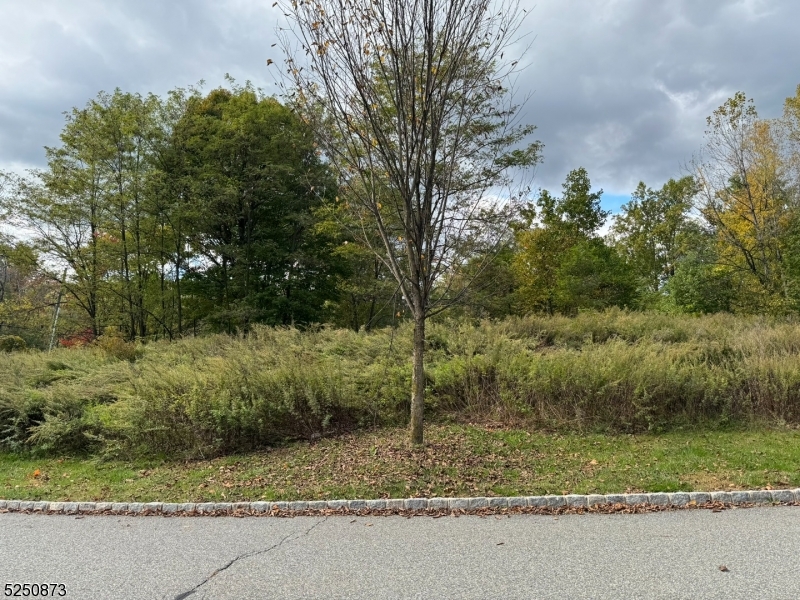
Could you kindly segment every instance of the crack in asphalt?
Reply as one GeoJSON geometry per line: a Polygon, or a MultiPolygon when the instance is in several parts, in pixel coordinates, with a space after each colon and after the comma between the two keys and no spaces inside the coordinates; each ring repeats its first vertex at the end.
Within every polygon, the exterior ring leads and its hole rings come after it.
{"type": "Polygon", "coordinates": [[[217,575],[226,570],[241,560],[260,555],[265,554],[280,547],[288,541],[292,541],[308,535],[318,526],[327,521],[329,517],[327,516],[317,522],[305,531],[299,534],[288,534],[275,544],[263,550],[257,550],[241,554],[235,557],[223,566],[217,569],[201,582],[191,589],[175,596],[173,600],[184,600],[194,594],[201,588],[213,579],[217,575]]]}

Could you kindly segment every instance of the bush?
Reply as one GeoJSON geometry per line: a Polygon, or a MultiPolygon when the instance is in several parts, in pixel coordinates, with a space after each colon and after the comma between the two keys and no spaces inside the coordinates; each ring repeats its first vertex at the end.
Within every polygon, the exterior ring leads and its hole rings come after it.
{"type": "Polygon", "coordinates": [[[22,351],[27,349],[27,345],[24,339],[18,336],[12,335],[4,335],[0,337],[0,352],[5,352],[9,353],[17,351],[22,351]]]}
{"type": "MultiPolygon", "coordinates": [[[[255,327],[247,337],[212,336],[134,346],[136,361],[118,351],[114,335],[78,350],[5,354],[0,357],[0,447],[16,450],[44,450],[55,453],[86,451],[201,456],[239,452],[366,427],[404,424],[408,418],[411,372],[411,325],[405,322],[395,332],[389,329],[367,333],[332,329],[307,330],[255,327]]],[[[432,320],[428,329],[426,419],[506,422],[553,429],[628,432],[663,430],[682,426],[713,427],[760,422],[800,425],[800,326],[795,321],[715,315],[697,317],[629,312],[615,309],[600,313],[583,312],[574,317],[517,317],[498,321],[432,320]]]]}
{"type": "Polygon", "coordinates": [[[120,335],[113,331],[107,331],[104,335],[100,336],[94,340],[93,344],[102,350],[108,355],[117,359],[131,362],[135,361],[139,354],[135,342],[126,342],[120,335]]]}

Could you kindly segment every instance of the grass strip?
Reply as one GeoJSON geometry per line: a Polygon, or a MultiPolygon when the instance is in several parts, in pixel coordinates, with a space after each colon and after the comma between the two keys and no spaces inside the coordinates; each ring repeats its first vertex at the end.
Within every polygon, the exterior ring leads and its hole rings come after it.
{"type": "Polygon", "coordinates": [[[172,461],[164,459],[110,460],[71,458],[40,458],[0,453],[0,498],[55,501],[218,502],[407,497],[512,496],[523,495],[699,491],[800,487],[800,430],[770,430],[679,432],[651,435],[552,434],[487,426],[433,425],[426,429],[427,443],[422,449],[410,446],[406,429],[384,429],[310,442],[300,442],[264,452],[194,461],[172,461]]]}

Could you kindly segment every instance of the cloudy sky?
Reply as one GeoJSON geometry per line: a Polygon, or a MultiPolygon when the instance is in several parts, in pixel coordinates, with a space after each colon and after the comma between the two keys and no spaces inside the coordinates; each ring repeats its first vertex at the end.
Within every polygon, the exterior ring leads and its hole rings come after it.
{"type": "MultiPolygon", "coordinates": [[[[641,179],[654,188],[682,172],[681,168],[701,146],[706,116],[739,89],[755,100],[761,117],[779,116],[784,99],[800,84],[800,3],[796,0],[538,0],[521,0],[530,10],[523,29],[536,39],[523,60],[529,64],[518,83],[521,92],[534,92],[525,108],[524,121],[538,125],[537,137],[545,144],[545,162],[538,168],[535,185],[557,191],[569,169],[586,167],[594,185],[605,189],[605,206],[615,210],[641,179]]],[[[84,104],[102,90],[162,93],[206,80],[206,89],[223,84],[225,72],[242,82],[248,79],[269,93],[277,92],[266,59],[278,60],[275,27],[283,17],[269,0],[0,0],[0,169],[17,171],[44,165],[43,146],[57,145],[64,111],[84,104]]]]}

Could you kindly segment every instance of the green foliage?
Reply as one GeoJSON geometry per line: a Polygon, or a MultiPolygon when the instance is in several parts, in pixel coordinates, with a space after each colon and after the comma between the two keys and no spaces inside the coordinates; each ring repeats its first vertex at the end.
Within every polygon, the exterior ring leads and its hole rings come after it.
{"type": "Polygon", "coordinates": [[[0,337],[0,352],[9,352],[21,351],[27,349],[27,345],[24,339],[18,336],[12,335],[4,335],[0,337]]]}
{"type": "Polygon", "coordinates": [[[92,343],[108,355],[117,359],[132,362],[138,357],[141,353],[134,342],[125,341],[119,332],[112,328],[107,328],[102,336],[99,337],[92,343]]]}
{"type": "MultiPolygon", "coordinates": [[[[12,316],[15,325],[46,302],[33,294],[7,293],[18,280],[30,279],[31,264],[39,282],[61,281],[61,266],[67,267],[61,331],[91,330],[95,337],[108,326],[116,326],[127,340],[181,336],[189,323],[223,331],[245,330],[253,322],[306,324],[323,320],[325,302],[336,299],[339,277],[346,269],[346,259],[333,252],[331,237],[316,228],[315,208],[335,194],[335,183],[322,161],[307,126],[290,110],[248,85],[241,87],[230,81],[232,90],[216,89],[203,98],[196,89],[172,91],[166,98],[121,92],[105,93],[67,114],[59,146],[47,149],[47,168],[24,177],[5,177],[0,207],[13,223],[32,231],[34,245],[47,259],[40,268],[30,246],[0,242],[0,327],[12,316]]],[[[50,283],[37,287],[53,297],[60,286],[50,283]]]]}
{"type": "Polygon", "coordinates": [[[612,306],[632,308],[635,304],[637,288],[635,277],[621,256],[600,239],[596,238],[579,242],[567,251],[562,258],[556,275],[555,302],[561,312],[572,313],[582,309],[599,310],[612,306]]]}
{"type": "Polygon", "coordinates": [[[250,86],[215,90],[203,98],[193,98],[177,127],[186,156],[179,176],[189,179],[195,207],[194,228],[190,238],[197,255],[208,265],[204,270],[193,269],[187,280],[195,311],[207,316],[217,329],[228,331],[246,330],[250,323],[282,324],[320,322],[323,303],[335,297],[337,274],[343,268],[328,239],[315,228],[314,209],[336,192],[334,181],[318,157],[316,146],[307,128],[294,113],[274,99],[261,97],[250,86]]]}
{"type": "Polygon", "coordinates": [[[702,313],[731,312],[736,290],[731,272],[723,266],[716,265],[703,260],[697,252],[691,252],[679,262],[674,274],[667,284],[667,289],[671,302],[682,311],[692,313],[702,313]]]}
{"type": "MultiPolygon", "coordinates": [[[[210,456],[274,446],[296,439],[313,439],[366,427],[401,425],[408,419],[412,324],[404,323],[395,331],[384,329],[367,333],[341,329],[295,330],[254,326],[247,337],[216,336],[146,344],[135,363],[117,359],[96,346],[52,352],[3,354],[0,360],[0,447],[16,451],[83,452],[186,456],[210,456]]],[[[800,424],[800,326],[793,321],[738,317],[722,314],[699,317],[611,310],[603,313],[584,311],[575,316],[509,318],[503,321],[435,320],[428,325],[427,407],[433,419],[517,423],[560,430],[629,432],[667,430],[685,426],[710,428],[759,422],[800,424]]]]}
{"type": "Polygon", "coordinates": [[[474,318],[485,319],[503,319],[513,314],[518,293],[517,284],[513,271],[514,251],[513,243],[505,243],[496,252],[488,256],[484,253],[480,253],[466,263],[452,278],[465,280],[470,283],[455,282],[453,288],[466,290],[464,296],[449,314],[454,315],[467,315],[474,318]]]}
{"type": "Polygon", "coordinates": [[[670,179],[658,192],[648,188],[641,181],[633,194],[630,202],[622,206],[622,212],[614,218],[612,233],[616,246],[629,262],[644,291],[657,295],[674,271],[675,264],[686,251],[686,234],[693,229],[689,219],[693,197],[698,192],[694,180],[691,176],[676,180],[670,179]]]}
{"type": "Polygon", "coordinates": [[[586,168],[581,167],[569,172],[562,186],[563,190],[562,197],[558,199],[554,198],[547,190],[543,190],[537,202],[542,225],[547,228],[554,228],[573,238],[587,238],[593,236],[600,227],[602,227],[610,213],[600,208],[600,200],[603,193],[602,189],[595,192],[591,192],[591,184],[586,168]]]}
{"type": "Polygon", "coordinates": [[[609,213],[600,209],[601,190],[591,193],[591,184],[585,169],[580,168],[569,173],[563,185],[563,196],[556,199],[545,189],[537,201],[539,221],[531,228],[537,212],[530,208],[522,214],[528,221],[516,229],[517,251],[512,263],[518,288],[516,293],[518,306],[525,312],[530,311],[573,313],[582,308],[601,309],[613,306],[627,307],[633,304],[636,294],[634,278],[627,263],[595,235],[598,229],[603,225],[609,213]]]}

